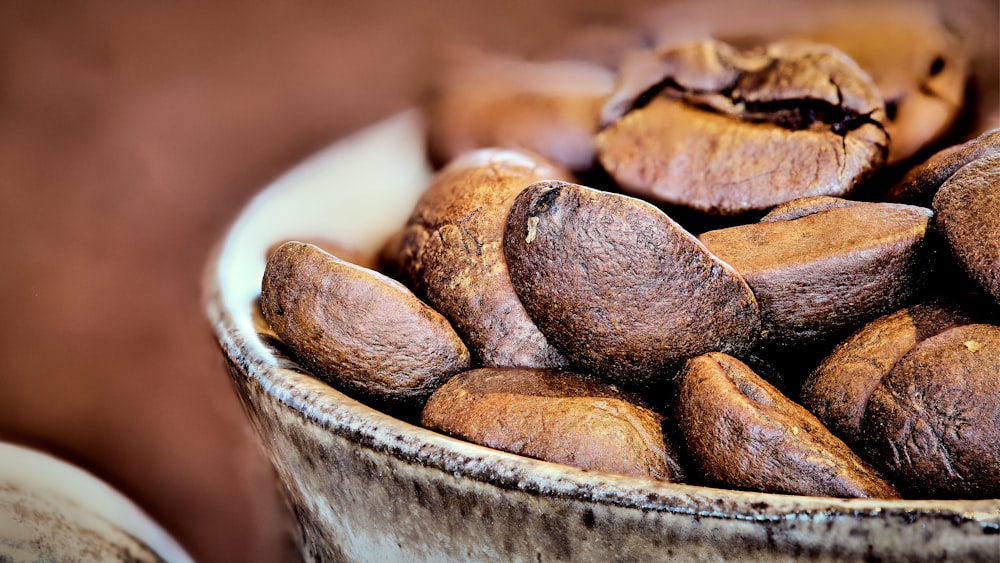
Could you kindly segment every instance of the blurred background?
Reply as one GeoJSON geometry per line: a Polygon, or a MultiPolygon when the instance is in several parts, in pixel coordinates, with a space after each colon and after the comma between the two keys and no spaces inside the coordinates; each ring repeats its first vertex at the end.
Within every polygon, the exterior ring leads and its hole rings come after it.
{"type": "Polygon", "coordinates": [[[506,48],[534,46],[575,21],[616,17],[626,2],[392,0],[244,2],[172,2],[8,0],[0,3],[0,324],[0,439],[38,447],[77,463],[122,490],[172,533],[199,562],[280,561],[289,557],[281,523],[282,510],[267,466],[236,399],[200,304],[200,277],[210,249],[247,199],[281,171],[323,145],[366,124],[418,102],[441,46],[454,41],[506,48]]]}
{"type": "Polygon", "coordinates": [[[0,3],[0,323],[0,439],[43,448],[80,465],[122,490],[174,535],[198,561],[281,561],[292,557],[283,525],[284,513],[271,474],[233,392],[201,306],[200,279],[208,254],[246,200],[287,167],[336,138],[421,101],[447,46],[470,43],[497,50],[532,52],[561,41],[566,31],[584,23],[620,21],[659,3],[648,0],[457,1],[325,0],[174,2],[7,0],[0,3]]]}

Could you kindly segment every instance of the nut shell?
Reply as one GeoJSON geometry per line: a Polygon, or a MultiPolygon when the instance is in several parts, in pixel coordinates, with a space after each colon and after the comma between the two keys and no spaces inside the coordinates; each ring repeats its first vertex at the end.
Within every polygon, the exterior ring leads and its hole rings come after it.
{"type": "Polygon", "coordinates": [[[393,246],[382,253],[394,257],[395,271],[405,283],[450,321],[470,349],[474,366],[567,367],[567,359],[548,342],[525,311],[511,284],[501,245],[506,218],[512,201],[529,184],[543,179],[568,177],[568,172],[530,153],[503,149],[481,149],[464,154],[440,172],[418,202],[405,226],[390,242],[393,246]]]}
{"type": "Polygon", "coordinates": [[[869,398],[898,360],[917,344],[930,337],[954,327],[975,322],[975,316],[964,307],[955,303],[929,302],[905,308],[879,318],[865,325],[836,346],[806,379],[801,390],[801,402],[807,408],[833,432],[853,447],[859,444],[861,439],[861,424],[869,398]]]}
{"type": "Polygon", "coordinates": [[[717,349],[739,354],[749,351],[757,337],[760,324],[756,300],[741,276],[706,250],[704,246],[657,208],[639,199],[562,182],[540,182],[527,187],[513,202],[504,237],[504,251],[514,288],[540,330],[581,369],[627,385],[658,380],[689,357],[717,349]]]}
{"type": "Polygon", "coordinates": [[[886,192],[884,199],[891,202],[908,203],[930,207],[934,196],[941,185],[959,170],[966,165],[988,155],[1000,152],[1000,129],[993,129],[982,134],[974,139],[941,150],[922,163],[910,169],[900,181],[886,192]]]}
{"type": "Polygon", "coordinates": [[[854,328],[904,305],[921,287],[929,258],[925,237],[933,215],[929,209],[909,205],[859,202],[843,205],[826,205],[821,198],[812,198],[810,205],[816,212],[804,212],[800,203],[789,203],[796,211],[787,215],[778,207],[774,217],[789,216],[790,220],[770,220],[702,233],[698,239],[715,254],[741,273],[760,303],[764,341],[785,344],[814,342],[840,331],[854,328]]]}
{"type": "Polygon", "coordinates": [[[736,358],[720,353],[712,353],[690,359],[678,375],[678,395],[675,410],[677,422],[691,458],[711,484],[769,492],[820,496],[898,498],[896,490],[805,409],[788,399],[736,358]]]}
{"type": "Polygon", "coordinates": [[[888,141],[884,126],[884,105],[872,81],[848,57],[831,47],[798,42],[776,43],[760,49],[739,49],[717,41],[703,41],[650,53],[650,60],[634,62],[624,67],[618,88],[602,109],[603,128],[597,139],[599,161],[624,191],[653,201],[718,215],[733,215],[764,210],[798,197],[846,194],[884,162],[888,141]]]}
{"type": "MultiPolygon", "coordinates": [[[[657,10],[653,18],[658,44],[674,44],[704,36],[743,45],[793,38],[831,45],[843,52],[870,76],[887,106],[886,129],[890,139],[887,163],[905,163],[914,155],[941,140],[969,109],[964,98],[975,51],[996,53],[996,39],[982,40],[996,34],[996,10],[977,0],[963,3],[904,0],[843,0],[803,4],[802,0],[771,0],[765,4],[727,0],[671,0],[657,10]]],[[[994,70],[991,81],[984,76],[984,83],[996,83],[994,70]]],[[[989,100],[982,100],[983,108],[989,107],[989,100]]]]}
{"type": "Polygon", "coordinates": [[[424,426],[482,445],[526,456],[583,468],[676,482],[684,478],[673,447],[662,431],[662,416],[641,404],[638,399],[607,383],[580,374],[554,370],[502,368],[482,368],[459,374],[444,385],[431,397],[424,409],[421,419],[424,426]]]}
{"type": "Polygon", "coordinates": [[[468,368],[470,359],[468,350],[446,319],[422,302],[401,284],[377,272],[342,261],[313,245],[293,241],[281,245],[269,255],[262,283],[261,308],[264,318],[282,341],[310,371],[331,384],[377,402],[410,406],[421,403],[441,384],[454,374],[468,368]]]}
{"type": "Polygon", "coordinates": [[[898,361],[871,396],[862,423],[865,454],[912,496],[936,498],[1000,498],[1000,341],[1000,326],[973,323],[947,330],[920,343],[898,361]]]}
{"type": "Polygon", "coordinates": [[[981,158],[961,168],[944,183],[935,195],[932,206],[935,212],[935,224],[943,236],[956,259],[968,275],[1000,303],[1000,151],[981,158]]]}

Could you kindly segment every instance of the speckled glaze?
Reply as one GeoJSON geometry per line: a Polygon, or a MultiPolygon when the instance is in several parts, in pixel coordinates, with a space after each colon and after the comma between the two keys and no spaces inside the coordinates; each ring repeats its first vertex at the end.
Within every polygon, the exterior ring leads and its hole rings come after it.
{"type": "Polygon", "coordinates": [[[30,563],[76,561],[114,561],[188,563],[193,561],[173,539],[128,499],[103,482],[78,468],[44,453],[12,444],[0,443],[0,563],[30,563]]]}
{"type": "Polygon", "coordinates": [[[495,561],[628,561],[632,560],[851,561],[1000,561],[1000,500],[960,501],[900,501],[848,500],[751,493],[656,482],[578,469],[516,456],[451,439],[379,413],[313,378],[284,353],[255,315],[266,248],[276,241],[296,237],[334,237],[372,252],[400,225],[430,176],[424,160],[422,123],[417,112],[405,112],[330,147],[284,175],[247,206],[210,261],[205,278],[206,308],[236,389],[281,482],[296,518],[300,553],[306,561],[468,560],[495,561]]]}

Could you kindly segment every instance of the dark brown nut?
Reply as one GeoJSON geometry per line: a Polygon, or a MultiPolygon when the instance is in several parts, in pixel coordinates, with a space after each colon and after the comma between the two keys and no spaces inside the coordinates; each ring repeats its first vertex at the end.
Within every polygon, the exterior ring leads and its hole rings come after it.
{"type": "Polygon", "coordinates": [[[470,349],[474,366],[566,367],[569,363],[545,338],[526,313],[512,287],[501,246],[506,217],[512,201],[528,184],[543,179],[568,177],[568,173],[538,157],[514,150],[482,149],[461,156],[440,172],[418,202],[402,231],[391,240],[395,248],[385,252],[396,257],[399,278],[449,320],[470,349]]]}
{"type": "Polygon", "coordinates": [[[836,346],[806,379],[801,389],[801,403],[808,409],[835,434],[853,447],[859,444],[861,436],[861,422],[870,396],[900,358],[919,342],[953,327],[976,322],[976,316],[964,306],[956,303],[935,301],[918,304],[881,317],[862,327],[836,346]]]}
{"type": "Polygon", "coordinates": [[[941,185],[963,166],[988,155],[1000,153],[1000,129],[993,129],[967,142],[944,149],[935,154],[923,163],[909,170],[902,180],[887,191],[884,197],[886,201],[930,206],[934,196],[941,185]]]}
{"type": "Polygon", "coordinates": [[[1000,303],[1000,151],[983,157],[961,168],[944,183],[934,197],[932,207],[935,213],[935,223],[956,259],[967,274],[1000,303]]]}
{"type": "Polygon", "coordinates": [[[741,45],[759,44],[774,40],[797,38],[832,45],[854,60],[873,80],[886,104],[887,113],[886,128],[890,137],[888,163],[895,163],[909,158],[919,150],[938,140],[955,122],[960,111],[967,107],[964,100],[974,49],[972,43],[985,43],[990,34],[989,26],[977,25],[971,18],[996,19],[996,11],[983,10],[984,3],[975,0],[957,3],[915,2],[911,0],[876,0],[803,3],[799,0],[771,0],[766,4],[725,0],[676,0],[667,3],[656,15],[658,45],[672,44],[708,36],[741,45]]]}
{"type": "Polygon", "coordinates": [[[289,241],[274,251],[268,259],[262,283],[261,308],[264,318],[282,341],[312,373],[333,385],[379,402],[404,405],[419,404],[452,375],[468,368],[470,359],[468,350],[445,318],[423,303],[401,284],[374,271],[342,261],[313,245],[289,241]]]}
{"type": "Polygon", "coordinates": [[[871,396],[862,423],[865,455],[911,495],[921,497],[1000,498],[1000,341],[1000,327],[994,325],[974,324],[953,328],[920,342],[896,364],[871,396]]]}
{"type": "Polygon", "coordinates": [[[554,61],[542,62],[483,55],[457,65],[442,80],[428,114],[429,150],[433,161],[443,164],[469,150],[488,147],[506,147],[530,150],[572,170],[589,170],[595,164],[595,139],[600,108],[614,86],[614,72],[598,64],[581,61],[554,61]]]}
{"type": "Polygon", "coordinates": [[[696,239],[655,206],[638,199],[563,182],[540,182],[526,188],[513,202],[504,237],[504,251],[513,285],[524,306],[541,331],[580,368],[625,385],[657,381],[687,358],[716,349],[741,354],[753,347],[760,328],[757,303],[744,280],[730,267],[710,254],[696,239]]]}
{"type": "Polygon", "coordinates": [[[929,209],[901,204],[875,203],[858,203],[842,207],[833,207],[785,221],[768,221],[705,232],[698,237],[711,252],[730,265],[744,277],[760,303],[764,341],[788,344],[814,342],[840,331],[855,327],[904,305],[919,289],[929,261],[925,238],[932,214],[929,209]]]}
{"type": "Polygon", "coordinates": [[[584,375],[554,370],[503,368],[482,368],[459,374],[436,391],[423,410],[421,423],[427,427],[477,444],[526,456],[583,468],[676,482],[682,480],[684,475],[673,446],[662,430],[663,417],[640,403],[637,399],[614,386],[584,375]]]}
{"type": "Polygon", "coordinates": [[[788,399],[736,358],[720,353],[711,353],[688,360],[678,376],[678,394],[675,409],[677,423],[693,462],[711,484],[765,492],[840,497],[898,498],[896,490],[805,409],[788,399]]]}
{"type": "Polygon", "coordinates": [[[774,43],[765,48],[739,49],[716,41],[704,41],[652,53],[647,60],[633,59],[622,70],[619,86],[602,110],[603,129],[597,137],[598,159],[623,190],[648,200],[720,215],[731,215],[764,210],[799,197],[848,194],[884,161],[888,141],[883,103],[870,79],[846,56],[830,47],[805,43],[774,43]]]}

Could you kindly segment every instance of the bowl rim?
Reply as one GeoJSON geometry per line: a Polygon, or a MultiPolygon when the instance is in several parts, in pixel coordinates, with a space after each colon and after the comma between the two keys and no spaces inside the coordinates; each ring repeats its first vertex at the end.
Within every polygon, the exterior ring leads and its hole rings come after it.
{"type": "MultiPolygon", "coordinates": [[[[203,276],[203,304],[221,350],[242,374],[280,404],[327,430],[365,447],[413,464],[498,487],[642,510],[682,514],[705,519],[772,521],[806,518],[815,520],[887,518],[906,523],[927,519],[946,519],[955,523],[976,522],[988,535],[1000,534],[1000,500],[845,499],[753,492],[665,482],[582,469],[520,456],[455,439],[382,413],[321,382],[271,344],[253,328],[252,311],[263,270],[263,249],[288,234],[287,225],[276,225],[273,233],[251,233],[266,215],[272,222],[281,218],[268,207],[283,207],[275,202],[301,182],[349,183],[359,173],[367,189],[377,183],[370,175],[383,176],[383,196],[420,187],[415,194],[397,197],[392,201],[414,200],[432,175],[424,157],[424,123],[419,111],[410,108],[324,147],[269,184],[247,204],[212,253],[203,276]],[[239,276],[256,276],[256,294],[239,276]],[[366,167],[374,156],[377,162],[392,162],[394,166],[366,167]],[[247,264],[242,261],[253,246],[257,255],[247,264]],[[229,289],[234,282],[242,282],[241,291],[229,289]],[[268,236],[278,238],[262,244],[268,236]]],[[[402,216],[381,226],[367,250],[375,250],[409,214],[410,205],[402,216]]],[[[338,195],[322,205],[343,204],[338,195]]],[[[328,192],[348,192],[335,186],[328,192]]]]}
{"type": "MultiPolygon", "coordinates": [[[[101,519],[105,523],[118,529],[164,560],[179,563],[187,563],[195,561],[172,535],[131,499],[110,484],[81,467],[35,447],[0,440],[0,488],[12,486],[28,498],[36,498],[64,505],[63,510],[85,511],[91,519],[101,519]]],[[[5,530],[0,527],[0,540],[5,530]]],[[[91,534],[99,528],[88,530],[91,534]]]]}

